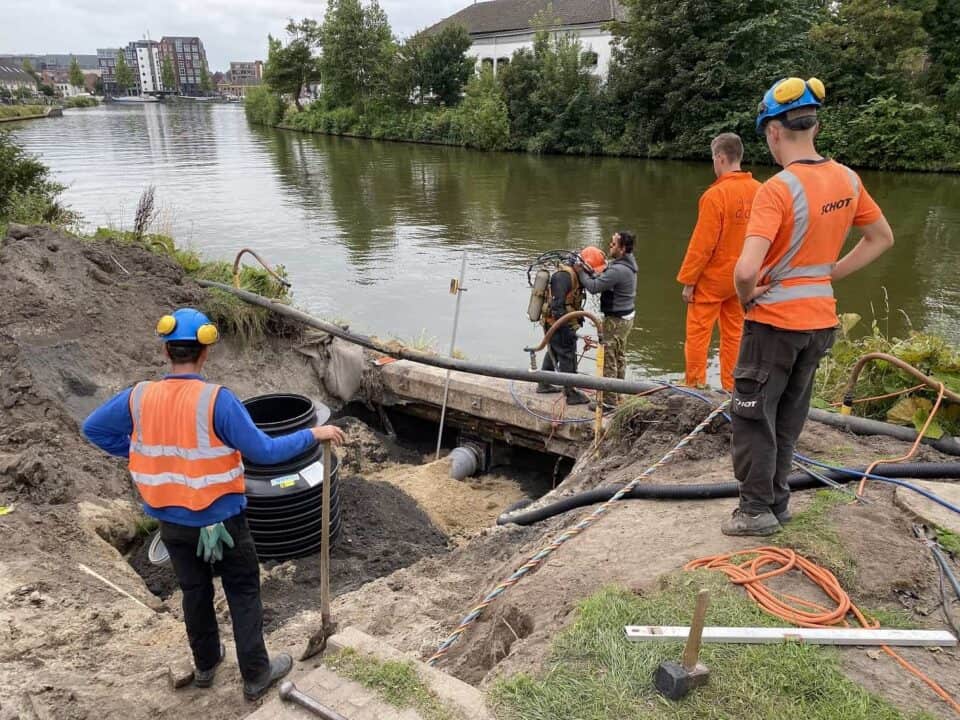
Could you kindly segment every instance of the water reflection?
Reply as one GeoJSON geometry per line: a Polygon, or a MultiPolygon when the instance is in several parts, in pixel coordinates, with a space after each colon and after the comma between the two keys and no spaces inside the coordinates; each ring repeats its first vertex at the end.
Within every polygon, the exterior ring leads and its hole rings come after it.
{"type": "MultiPolygon", "coordinates": [[[[452,320],[453,300],[447,293],[448,279],[457,273],[462,251],[470,257],[461,325],[462,348],[470,357],[523,365],[522,347],[539,333],[525,318],[527,298],[525,267],[541,251],[605,242],[611,233],[622,228],[637,232],[640,272],[636,328],[630,339],[629,358],[635,369],[672,373],[682,370],[683,309],[675,276],[694,222],[699,194],[714,180],[707,164],[606,158],[579,158],[477,153],[456,148],[331,138],[248,127],[240,108],[199,103],[68,111],[64,118],[20,126],[17,132],[30,149],[39,153],[71,187],[66,198],[95,225],[110,220],[128,222],[142,187],[155,183],[160,202],[172,209],[170,226],[179,239],[215,257],[228,257],[242,246],[253,246],[291,270],[298,304],[323,315],[351,319],[357,328],[387,336],[447,338],[452,320]]],[[[901,333],[906,327],[903,311],[917,327],[931,326],[960,343],[960,294],[955,269],[960,258],[960,177],[864,172],[864,182],[887,213],[898,239],[894,250],[865,272],[838,284],[840,307],[884,322],[890,305],[890,329],[901,333]]],[[[775,170],[766,167],[755,170],[761,181],[775,170]]]]}

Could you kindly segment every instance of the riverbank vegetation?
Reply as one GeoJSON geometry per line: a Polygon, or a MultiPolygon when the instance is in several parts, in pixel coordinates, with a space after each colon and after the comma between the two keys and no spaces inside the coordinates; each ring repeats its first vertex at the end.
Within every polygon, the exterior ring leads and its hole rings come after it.
{"type": "Polygon", "coordinates": [[[74,96],[63,99],[63,107],[68,109],[85,108],[96,107],[99,103],[96,98],[89,96],[74,96]]]}
{"type": "Polygon", "coordinates": [[[5,120],[21,118],[30,118],[44,115],[47,109],[44,105],[0,105],[0,120],[5,120]]]}
{"type": "Polygon", "coordinates": [[[822,150],[856,166],[886,169],[960,170],[960,56],[952,30],[960,21],[960,3],[950,0],[891,3],[880,0],[721,2],[674,3],[663,0],[622,0],[627,18],[610,25],[615,41],[608,79],[595,74],[596,55],[570,36],[550,31],[556,24],[548,9],[533,19],[538,31],[533,48],[519,50],[496,75],[475,72],[468,33],[460,26],[446,26],[397,41],[377,0],[330,0],[323,22],[308,19],[288,25],[286,42],[270,37],[264,86],[246,100],[251,122],[313,132],[461,145],[484,150],[514,150],[540,153],[599,154],[688,159],[709,158],[709,140],[720,131],[737,131],[747,142],[748,160],[767,163],[769,155],[753,128],[758,100],[773,80],[790,74],[824,79],[828,94],[821,139],[822,150]],[[321,90],[305,109],[300,104],[301,91],[310,86],[321,90]]]}
{"type": "MultiPolygon", "coordinates": [[[[911,330],[906,337],[898,338],[881,329],[880,324],[875,320],[866,334],[856,336],[854,330],[860,320],[859,316],[843,316],[840,335],[831,352],[822,362],[816,377],[813,405],[824,409],[839,406],[852,371],[858,360],[865,354],[877,352],[892,355],[905,361],[936,381],[942,382],[947,390],[960,392],[960,352],[939,335],[911,330]]],[[[884,361],[874,361],[864,366],[855,389],[855,415],[912,427],[919,431],[925,426],[938,395],[937,391],[925,385],[919,385],[915,377],[884,361]]],[[[960,406],[944,403],[926,429],[926,435],[934,439],[947,435],[960,436],[960,406]]]]}

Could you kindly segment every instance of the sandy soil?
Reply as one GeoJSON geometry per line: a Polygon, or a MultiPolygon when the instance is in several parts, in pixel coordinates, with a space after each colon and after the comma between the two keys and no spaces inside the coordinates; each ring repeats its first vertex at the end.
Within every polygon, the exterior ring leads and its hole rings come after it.
{"type": "MultiPolygon", "coordinates": [[[[161,375],[164,366],[152,328],[155,319],[177,304],[202,303],[202,294],[170,261],[129,248],[87,244],[44,230],[15,230],[0,246],[0,296],[10,299],[0,321],[0,505],[15,504],[14,513],[0,518],[0,720],[19,718],[237,718],[254,708],[243,702],[232,651],[212,691],[169,689],[166,668],[188,658],[177,592],[161,603],[122,555],[137,549],[137,507],[123,463],[104,456],[81,439],[78,423],[88,411],[128,383],[161,375]],[[151,609],[145,608],[81,571],[80,562],[122,587],[151,609]]],[[[430,465],[355,420],[343,419],[352,443],[343,451],[344,535],[333,556],[334,616],[341,625],[353,625],[414,656],[427,657],[477,600],[549,540],[590,510],[583,509],[526,528],[490,526],[491,518],[520,495],[516,477],[450,485],[442,463],[430,465]]],[[[756,540],[726,538],[718,529],[735,502],[630,501],[617,508],[497,601],[454,649],[443,668],[482,687],[501,674],[539,669],[553,635],[569,621],[579,599],[610,583],[621,583],[639,592],[655,591],[658,578],[697,557],[757,546],[756,540]]],[[[935,566],[884,489],[872,488],[873,506],[841,506],[833,512],[834,525],[859,565],[851,594],[865,606],[908,607],[922,625],[941,628],[935,566]]],[[[543,503],[586,488],[631,480],[669,449],[706,414],[706,405],[661,394],[631,422],[621,437],[607,439],[597,458],[585,457],[543,503]]],[[[313,370],[292,348],[292,340],[273,339],[240,352],[227,341],[215,349],[208,374],[246,396],[280,389],[324,398],[313,370]]],[[[263,583],[269,648],[298,652],[319,624],[317,558],[263,566],[263,583]]],[[[947,707],[887,658],[849,649],[842,658],[850,676],[911,712],[921,708],[948,718],[947,707]]],[[[649,482],[680,483],[730,480],[729,428],[719,421],[649,482]]],[[[803,453],[850,462],[901,453],[905,446],[885,438],[857,438],[811,423],[800,440],[803,453]]],[[[960,696],[960,668],[955,652],[916,651],[904,654],[960,696]]],[[[229,648],[229,612],[220,598],[218,607],[229,648]]],[[[298,664],[293,678],[317,663],[298,664]]]]}

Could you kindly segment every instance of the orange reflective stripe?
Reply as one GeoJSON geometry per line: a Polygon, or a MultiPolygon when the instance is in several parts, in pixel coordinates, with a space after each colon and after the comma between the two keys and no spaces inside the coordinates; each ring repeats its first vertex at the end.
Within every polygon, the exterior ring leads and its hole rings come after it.
{"type": "Polygon", "coordinates": [[[130,403],[133,426],[129,463],[131,475],[144,501],[154,507],[178,506],[201,511],[223,495],[244,492],[243,466],[239,452],[226,446],[216,434],[214,426],[214,409],[219,387],[199,380],[173,379],[168,381],[140,383],[132,390],[130,403]]]}

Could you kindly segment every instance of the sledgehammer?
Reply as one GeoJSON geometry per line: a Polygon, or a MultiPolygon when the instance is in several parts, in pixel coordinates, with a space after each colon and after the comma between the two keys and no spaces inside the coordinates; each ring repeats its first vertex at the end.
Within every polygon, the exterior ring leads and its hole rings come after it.
{"type": "Polygon", "coordinates": [[[289,681],[284,681],[279,688],[279,695],[282,701],[287,702],[291,702],[301,706],[323,720],[348,720],[345,717],[311,697],[299,691],[293,683],[289,681]]]}
{"type": "Polygon", "coordinates": [[[657,690],[666,697],[672,700],[680,700],[692,690],[707,683],[709,679],[709,669],[698,661],[702,635],[709,598],[709,591],[703,588],[698,594],[693,620],[680,665],[672,661],[662,662],[654,673],[654,683],[657,690]]]}

